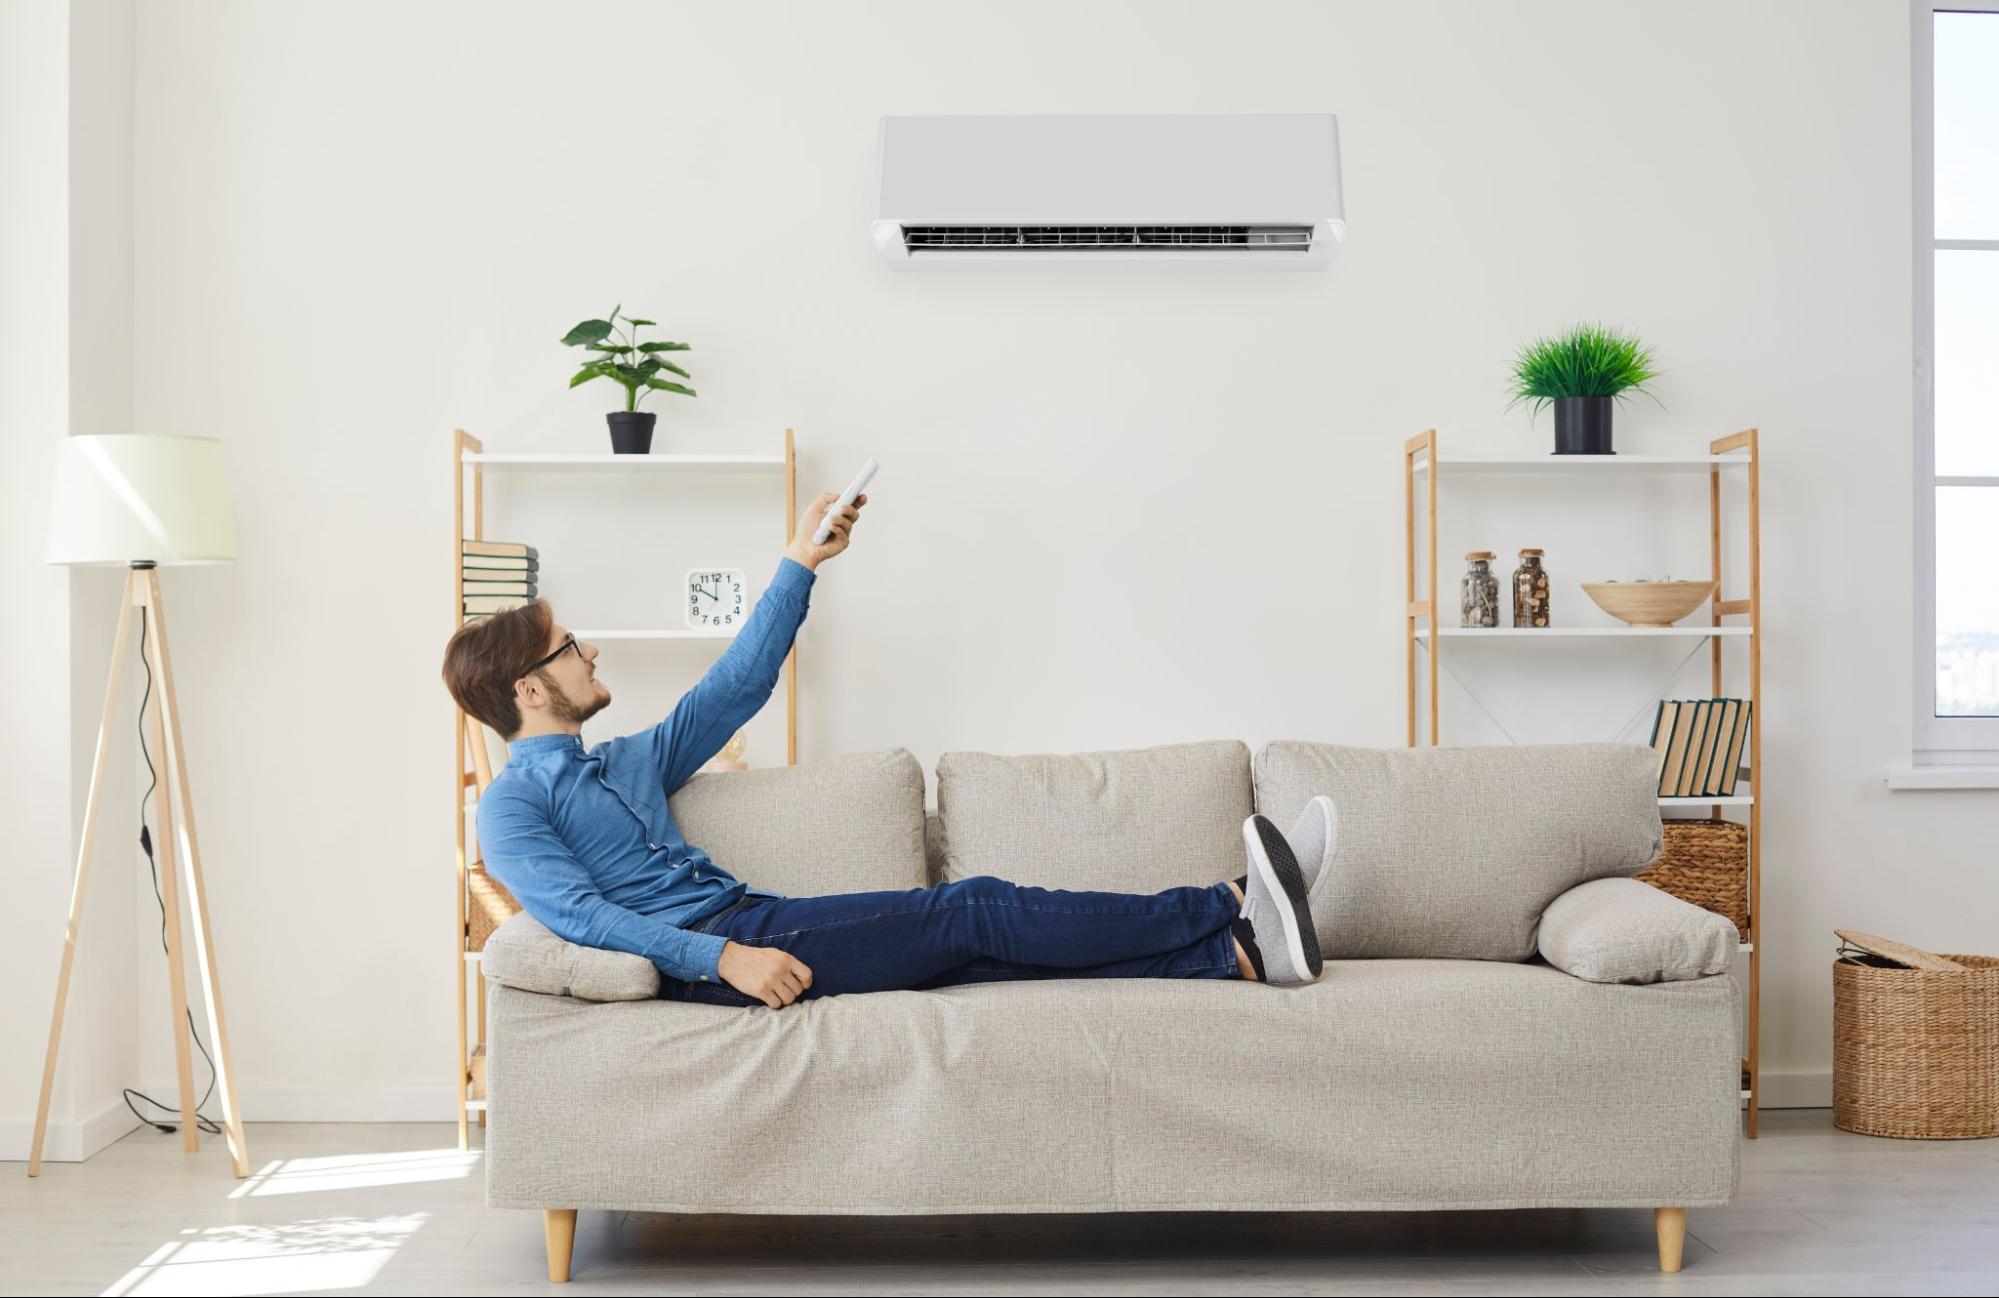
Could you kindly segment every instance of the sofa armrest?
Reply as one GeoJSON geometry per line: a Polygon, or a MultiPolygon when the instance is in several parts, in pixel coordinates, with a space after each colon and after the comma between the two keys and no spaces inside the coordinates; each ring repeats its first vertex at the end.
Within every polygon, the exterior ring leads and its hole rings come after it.
{"type": "Polygon", "coordinates": [[[481,955],[484,975],[521,990],[593,1001],[623,1001],[656,998],[660,989],[660,973],[650,960],[633,954],[580,946],[561,938],[523,911],[502,924],[489,936],[481,955]]]}
{"type": "Polygon", "coordinates": [[[1537,934],[1538,951],[1549,964],[1579,978],[1594,982],[1639,984],[1696,979],[1723,973],[1731,969],[1737,950],[1737,931],[1730,919],[1681,900],[1633,878],[1605,878],[1580,884],[1560,894],[1543,912],[1537,934]]]}

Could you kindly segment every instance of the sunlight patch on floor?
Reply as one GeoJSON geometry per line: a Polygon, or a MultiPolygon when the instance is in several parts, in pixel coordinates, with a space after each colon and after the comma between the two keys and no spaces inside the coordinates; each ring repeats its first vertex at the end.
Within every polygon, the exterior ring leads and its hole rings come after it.
{"type": "Polygon", "coordinates": [[[470,1175],[477,1165],[481,1152],[450,1149],[272,1160],[232,1191],[230,1198],[256,1197],[460,1179],[470,1175]]]}
{"type": "Polygon", "coordinates": [[[157,1295],[212,1295],[222,1298],[237,1295],[299,1293],[369,1285],[402,1244],[429,1218],[426,1212],[373,1219],[342,1217],[277,1224],[242,1224],[184,1231],[180,1239],[168,1242],[104,1291],[107,1298],[150,1298],[157,1295]]]}

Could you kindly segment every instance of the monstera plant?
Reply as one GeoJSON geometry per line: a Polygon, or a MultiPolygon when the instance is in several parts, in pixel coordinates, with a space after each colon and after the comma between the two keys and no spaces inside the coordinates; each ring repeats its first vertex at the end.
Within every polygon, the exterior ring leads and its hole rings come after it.
{"type": "Polygon", "coordinates": [[[653,320],[622,316],[620,304],[607,318],[585,320],[574,327],[560,340],[566,346],[583,348],[596,354],[570,378],[571,389],[596,379],[607,379],[626,389],[625,409],[606,414],[614,452],[624,454],[649,453],[657,412],[637,410],[639,401],[656,390],[694,397],[694,389],[661,376],[665,373],[691,380],[687,371],[666,358],[665,354],[692,350],[689,343],[669,341],[639,341],[638,330],[656,326],[653,320]]]}

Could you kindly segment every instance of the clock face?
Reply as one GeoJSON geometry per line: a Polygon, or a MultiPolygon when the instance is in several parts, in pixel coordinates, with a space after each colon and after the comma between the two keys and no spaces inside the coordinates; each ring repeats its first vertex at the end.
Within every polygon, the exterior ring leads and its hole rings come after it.
{"type": "Polygon", "coordinates": [[[740,626],[745,616],[745,581],[743,571],[734,569],[699,569],[689,571],[685,580],[686,589],[685,612],[687,623],[691,628],[732,630],[740,626]]]}

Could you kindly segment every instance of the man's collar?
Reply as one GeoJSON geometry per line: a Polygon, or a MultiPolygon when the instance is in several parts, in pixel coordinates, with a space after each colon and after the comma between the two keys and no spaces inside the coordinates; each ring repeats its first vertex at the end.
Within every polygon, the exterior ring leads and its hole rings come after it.
{"type": "Polygon", "coordinates": [[[568,751],[581,752],[583,746],[579,735],[560,732],[535,736],[510,741],[508,745],[509,758],[539,752],[568,751]]]}

